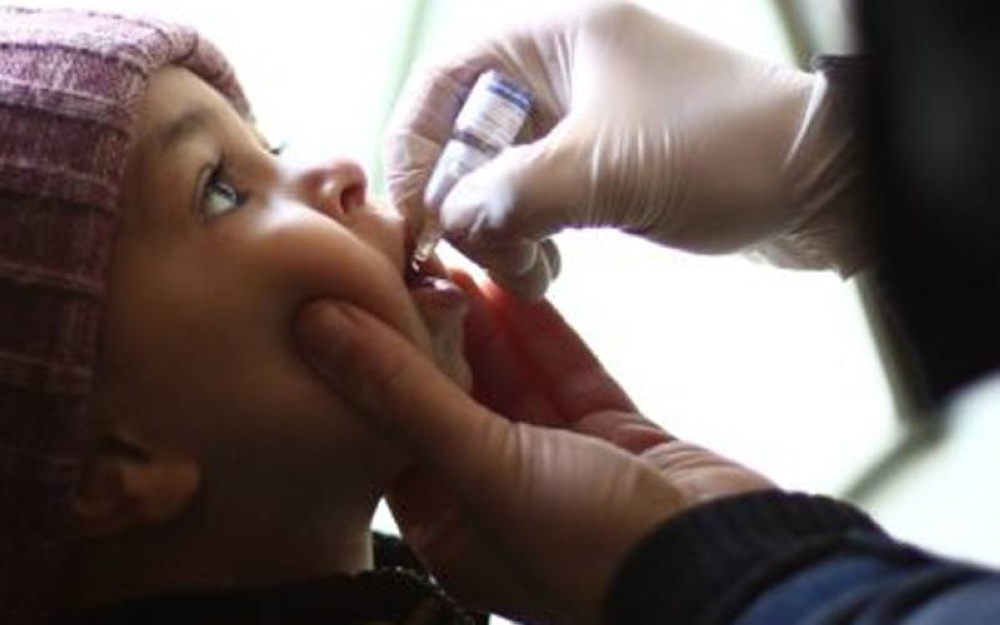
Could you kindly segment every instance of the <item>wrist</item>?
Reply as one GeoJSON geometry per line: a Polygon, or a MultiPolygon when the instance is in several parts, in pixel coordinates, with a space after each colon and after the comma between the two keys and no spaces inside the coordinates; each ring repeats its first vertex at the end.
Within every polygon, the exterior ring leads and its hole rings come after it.
{"type": "Polygon", "coordinates": [[[835,269],[846,277],[864,268],[870,262],[870,247],[864,236],[863,220],[867,189],[866,170],[860,135],[860,94],[862,65],[856,60],[839,57],[821,57],[816,64],[817,71],[810,95],[784,166],[782,201],[793,218],[776,235],[764,241],[753,250],[775,264],[800,268],[835,269]]]}

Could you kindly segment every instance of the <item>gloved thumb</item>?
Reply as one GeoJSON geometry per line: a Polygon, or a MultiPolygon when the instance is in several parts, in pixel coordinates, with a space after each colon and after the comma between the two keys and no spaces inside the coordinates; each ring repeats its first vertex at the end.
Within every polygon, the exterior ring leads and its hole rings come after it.
{"type": "Polygon", "coordinates": [[[439,220],[448,240],[465,254],[489,271],[494,281],[524,298],[535,299],[543,295],[549,283],[557,277],[560,267],[558,250],[548,237],[568,227],[587,225],[588,189],[584,151],[577,150],[566,119],[548,135],[532,143],[509,148],[487,163],[456,181],[435,175],[424,196],[428,206],[440,205],[439,220]],[[449,182],[453,184],[449,192],[442,192],[449,182]]]}
{"type": "Polygon", "coordinates": [[[306,358],[332,389],[376,428],[432,469],[460,494],[475,479],[481,484],[483,475],[503,475],[505,458],[502,452],[510,423],[475,402],[402,336],[365,311],[345,303],[318,300],[307,305],[298,315],[295,329],[296,339],[306,358]]]}

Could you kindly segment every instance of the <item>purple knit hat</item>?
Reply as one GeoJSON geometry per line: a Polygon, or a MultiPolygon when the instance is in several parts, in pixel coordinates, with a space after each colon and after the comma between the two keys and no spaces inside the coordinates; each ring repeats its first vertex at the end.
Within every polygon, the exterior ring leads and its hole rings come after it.
{"type": "Polygon", "coordinates": [[[39,622],[52,607],[52,593],[71,531],[69,512],[76,484],[82,439],[85,401],[93,386],[109,264],[118,219],[117,200],[128,147],[136,129],[137,111],[152,72],[167,64],[183,65],[225,94],[244,116],[250,113],[231,68],[213,46],[189,29],[157,21],[71,11],[45,11],[0,7],[0,624],[39,622]]]}

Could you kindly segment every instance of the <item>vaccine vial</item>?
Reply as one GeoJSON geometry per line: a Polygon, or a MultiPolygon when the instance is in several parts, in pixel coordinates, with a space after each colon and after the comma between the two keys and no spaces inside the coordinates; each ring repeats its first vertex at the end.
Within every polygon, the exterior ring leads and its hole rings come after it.
{"type": "Polygon", "coordinates": [[[478,77],[455,121],[452,134],[445,146],[432,173],[427,187],[426,204],[429,211],[417,240],[414,252],[414,265],[419,266],[431,256],[443,233],[437,216],[444,199],[459,179],[483,165],[512,143],[526,120],[531,106],[530,93],[510,78],[495,70],[489,70],[478,77]]]}

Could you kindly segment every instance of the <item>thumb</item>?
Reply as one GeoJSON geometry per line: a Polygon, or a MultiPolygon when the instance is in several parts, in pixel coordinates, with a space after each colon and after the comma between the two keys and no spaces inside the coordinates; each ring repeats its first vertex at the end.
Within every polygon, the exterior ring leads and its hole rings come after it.
{"type": "Polygon", "coordinates": [[[452,181],[446,176],[429,184],[425,194],[429,207],[440,203],[439,220],[449,238],[473,246],[517,239],[540,240],[570,226],[586,225],[585,215],[578,214],[589,187],[586,169],[587,151],[576,147],[584,142],[574,135],[572,127],[577,125],[566,119],[546,136],[531,143],[510,147],[477,169],[452,181]]]}
{"type": "Polygon", "coordinates": [[[568,133],[568,126],[565,121],[544,138],[529,144],[511,147],[476,170],[452,182],[447,176],[433,178],[424,196],[430,204],[440,203],[439,220],[450,243],[489,271],[495,281],[520,295],[533,299],[541,296],[559,271],[558,253],[548,237],[568,227],[587,225],[588,171],[583,151],[575,149],[575,141],[568,133]]]}
{"type": "Polygon", "coordinates": [[[297,341],[309,361],[333,390],[387,435],[401,444],[421,462],[435,470],[458,491],[463,491],[479,475],[504,475],[504,450],[510,423],[476,403],[403,337],[369,314],[349,304],[318,300],[309,304],[299,313],[295,330],[297,341]]]}

